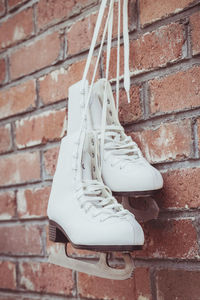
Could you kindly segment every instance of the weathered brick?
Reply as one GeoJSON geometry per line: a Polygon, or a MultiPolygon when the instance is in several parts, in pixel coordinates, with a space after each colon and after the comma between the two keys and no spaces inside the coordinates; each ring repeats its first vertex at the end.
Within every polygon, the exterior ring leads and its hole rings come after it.
{"type": "Polygon", "coordinates": [[[186,169],[169,170],[168,172],[162,174],[164,179],[164,187],[162,193],[158,197],[159,201],[158,203],[160,207],[165,208],[196,208],[200,207],[200,196],[199,192],[200,188],[200,184],[199,180],[200,174],[200,168],[190,168],[186,169]]]}
{"type": "Polygon", "coordinates": [[[0,129],[0,153],[2,153],[10,151],[12,147],[11,134],[11,128],[10,124],[6,124],[5,126],[1,126],[0,129]]]}
{"type": "Polygon", "coordinates": [[[49,149],[44,152],[44,162],[45,174],[48,176],[52,177],[54,175],[56,168],[58,155],[59,153],[59,147],[54,147],[49,149]]]}
{"type": "Polygon", "coordinates": [[[193,271],[180,269],[178,270],[163,269],[156,272],[156,279],[157,299],[173,300],[171,299],[182,300],[187,300],[185,299],[195,300],[199,299],[200,291],[200,284],[199,286],[200,278],[200,272],[198,271],[193,271]]]}
{"type": "MultiPolygon", "coordinates": [[[[173,23],[168,25],[160,27],[156,30],[149,33],[146,33],[138,39],[130,42],[130,58],[129,65],[131,71],[137,74],[146,70],[152,69],[166,65],[170,62],[178,61],[177,60],[183,57],[183,49],[185,41],[184,32],[184,25],[173,23]]],[[[111,50],[109,74],[109,78],[116,78],[117,47],[113,47],[111,50]]],[[[124,75],[124,49],[123,44],[120,48],[120,75],[124,75]]],[[[106,69],[106,52],[104,52],[103,63],[105,71],[106,69]]]]}
{"type": "Polygon", "coordinates": [[[182,121],[162,124],[154,129],[146,129],[140,132],[135,132],[131,133],[133,139],[137,142],[145,156],[151,163],[155,163],[164,161],[168,161],[179,160],[189,157],[191,153],[192,142],[191,131],[191,125],[190,120],[184,120],[182,121]]]}
{"type": "Polygon", "coordinates": [[[0,84],[5,82],[6,78],[6,63],[5,59],[1,58],[3,59],[0,59],[0,84]]]}
{"type": "Polygon", "coordinates": [[[15,44],[20,41],[25,39],[33,34],[34,30],[33,18],[33,14],[32,7],[28,9],[23,11],[11,17],[2,23],[1,22],[0,31],[0,48],[3,49],[15,44]]]}
{"type": "Polygon", "coordinates": [[[58,32],[53,33],[48,35],[38,40],[34,41],[27,45],[23,46],[16,50],[11,53],[10,58],[10,68],[11,78],[14,79],[33,72],[50,65],[58,61],[61,49],[61,41],[58,32]]]}
{"type": "Polygon", "coordinates": [[[193,68],[175,73],[162,78],[154,79],[149,82],[150,98],[150,108],[152,113],[174,111],[187,109],[194,108],[200,106],[200,88],[199,84],[200,80],[200,67],[193,67],[193,68]]]}
{"type": "Polygon", "coordinates": [[[66,129],[65,125],[66,125],[66,108],[56,111],[47,111],[36,116],[33,116],[16,121],[16,144],[18,148],[22,148],[39,144],[44,144],[49,141],[53,141],[58,140],[64,135],[66,129]]]}
{"type": "Polygon", "coordinates": [[[16,211],[16,202],[15,193],[11,191],[7,192],[1,192],[0,195],[0,220],[8,220],[14,217],[15,217],[16,211]]]}
{"type": "Polygon", "coordinates": [[[156,258],[172,258],[189,259],[193,259],[198,257],[198,250],[197,233],[195,228],[192,223],[190,219],[183,219],[181,220],[158,220],[149,222],[144,225],[145,243],[142,250],[133,252],[133,256],[141,257],[156,258]]]}
{"type": "Polygon", "coordinates": [[[0,16],[3,16],[5,14],[6,10],[5,5],[5,1],[4,0],[0,0],[0,16]]]}
{"type": "Polygon", "coordinates": [[[13,9],[19,6],[28,0],[8,0],[8,6],[9,10],[13,9]]]}
{"type": "Polygon", "coordinates": [[[130,279],[119,282],[120,281],[100,278],[92,276],[89,276],[83,273],[78,273],[78,291],[80,296],[85,298],[94,299],[98,298],[99,299],[118,300],[127,299],[125,300],[141,299],[150,300],[152,299],[151,292],[150,284],[149,271],[147,268],[136,268],[133,277],[130,279]]]}
{"type": "MultiPolygon", "coordinates": [[[[76,53],[81,52],[89,48],[92,40],[93,34],[97,19],[98,13],[93,13],[88,16],[80,20],[79,20],[73,24],[67,33],[67,38],[68,44],[67,53],[68,55],[72,55],[76,53]],[[81,43],[77,43],[77,40],[81,40],[81,43]]],[[[129,26],[132,30],[136,27],[135,18],[135,13],[134,15],[136,2],[135,0],[130,0],[129,3],[129,26]]],[[[114,5],[113,34],[113,38],[117,36],[118,24],[118,5],[116,2],[114,5]]],[[[102,22],[97,40],[98,43],[100,43],[102,38],[104,27],[106,21],[108,10],[108,8],[106,8],[102,22]]],[[[121,34],[122,32],[122,17],[121,19],[121,34]]],[[[123,2],[122,0],[121,3],[123,2]]]]}
{"type": "Polygon", "coordinates": [[[132,85],[130,89],[130,103],[128,103],[127,96],[125,90],[123,89],[120,90],[119,99],[119,119],[121,124],[126,124],[131,123],[141,118],[142,114],[142,109],[140,99],[140,86],[138,86],[132,85]]]}
{"type": "Polygon", "coordinates": [[[18,216],[21,218],[35,218],[46,217],[47,211],[47,207],[50,191],[50,185],[45,187],[30,189],[23,189],[18,191],[17,194],[17,206],[18,216]]]}
{"type": "Polygon", "coordinates": [[[9,89],[3,90],[0,91],[0,118],[3,118],[11,116],[20,113],[31,110],[36,106],[35,102],[36,98],[35,85],[35,80],[30,80],[28,81],[23,83],[16,86],[10,87],[9,89]]]}
{"type": "Polygon", "coordinates": [[[0,167],[1,171],[0,176],[0,186],[15,184],[17,184],[25,182],[39,180],[40,178],[40,161],[39,152],[25,152],[27,153],[23,153],[13,154],[6,157],[1,157],[0,160],[0,167]]]}
{"type": "MultiPolygon", "coordinates": [[[[81,60],[69,66],[67,70],[63,68],[54,71],[49,74],[44,76],[39,79],[39,93],[41,101],[45,104],[46,104],[59,101],[68,97],[68,88],[75,83],[82,79],[83,73],[85,66],[86,62],[85,60],[81,60]]],[[[95,56],[92,60],[91,65],[90,72],[87,78],[91,81],[94,68],[95,68],[96,59],[95,56]]],[[[99,70],[98,68],[96,79],[99,78],[99,70]]]]}
{"type": "Polygon", "coordinates": [[[67,19],[78,12],[79,12],[82,7],[90,4],[95,2],[92,0],[86,0],[78,1],[78,3],[74,0],[70,1],[58,0],[60,1],[46,0],[40,0],[37,6],[37,24],[39,28],[42,28],[47,26],[51,24],[54,24],[63,19],[67,19]]]}
{"type": "Polygon", "coordinates": [[[141,0],[140,3],[140,22],[142,26],[149,23],[155,22],[155,21],[181,11],[186,8],[195,1],[193,0],[166,0],[162,1],[156,0],[141,0]]]}
{"type": "Polygon", "coordinates": [[[35,262],[23,262],[25,263],[20,263],[19,268],[19,283],[22,289],[36,292],[51,293],[59,294],[72,295],[74,284],[72,276],[72,271],[68,269],[57,266],[52,264],[35,262]]]}
{"type": "MultiPolygon", "coordinates": [[[[67,54],[70,55],[81,52],[89,48],[91,43],[95,26],[97,19],[98,13],[93,13],[83,19],[80,20],[73,24],[67,33],[67,43],[68,47],[67,48],[67,54]],[[77,41],[80,41],[81,39],[81,43],[77,43],[77,41]]],[[[105,24],[107,13],[105,13],[102,22],[103,25],[101,26],[97,41],[100,42],[101,38],[102,38],[103,30],[105,24]]],[[[116,31],[116,25],[114,28],[115,28],[116,31]]]]}
{"type": "Polygon", "coordinates": [[[200,12],[198,11],[197,13],[193,14],[190,18],[191,29],[192,37],[192,49],[193,55],[200,53],[200,12]]]}
{"type": "Polygon", "coordinates": [[[7,261],[0,261],[0,276],[1,288],[8,289],[16,289],[16,267],[15,263],[7,261]]]}
{"type": "Polygon", "coordinates": [[[135,72],[151,69],[158,67],[163,66],[170,62],[173,62],[181,58],[183,54],[183,47],[185,42],[184,31],[184,27],[182,24],[172,23],[165,26],[160,27],[156,30],[152,32],[145,34],[136,40],[131,43],[131,50],[130,54],[131,66],[135,72]]]}
{"type": "Polygon", "coordinates": [[[0,233],[1,241],[5,241],[4,242],[0,244],[0,253],[6,254],[21,255],[21,256],[26,255],[40,255],[42,252],[42,241],[41,237],[42,233],[42,228],[36,225],[15,225],[17,224],[10,226],[1,226],[0,229],[0,233]]]}

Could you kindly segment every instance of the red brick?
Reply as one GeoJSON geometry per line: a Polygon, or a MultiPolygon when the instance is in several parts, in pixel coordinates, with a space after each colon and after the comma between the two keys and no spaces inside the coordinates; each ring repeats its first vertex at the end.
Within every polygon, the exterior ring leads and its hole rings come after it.
{"type": "MultiPolygon", "coordinates": [[[[46,104],[59,101],[68,97],[68,88],[75,83],[82,79],[83,73],[85,66],[86,62],[85,60],[81,60],[69,66],[67,70],[63,68],[54,71],[49,74],[44,76],[39,79],[39,93],[41,101],[45,104],[46,104]]],[[[91,81],[94,68],[95,68],[96,58],[93,58],[91,63],[91,67],[88,79],[91,81]]],[[[99,70],[97,70],[97,73],[96,80],[99,76],[99,70]]]]}
{"type": "Polygon", "coordinates": [[[0,186],[13,184],[17,184],[25,182],[39,180],[40,178],[40,161],[39,152],[27,152],[23,153],[13,154],[5,157],[1,157],[0,160],[0,167],[1,171],[0,176],[0,186]]]}
{"type": "Polygon", "coordinates": [[[16,202],[15,193],[11,191],[7,192],[1,192],[0,195],[0,220],[7,220],[12,218],[15,217],[16,211],[16,202]]]}
{"type": "Polygon", "coordinates": [[[19,6],[25,2],[27,2],[27,0],[8,0],[8,6],[9,10],[13,9],[19,6]]]}
{"type": "Polygon", "coordinates": [[[2,288],[7,289],[15,289],[16,287],[16,267],[15,263],[7,261],[0,261],[0,274],[1,290],[2,288]]]}
{"type": "Polygon", "coordinates": [[[194,108],[200,106],[200,88],[199,84],[200,80],[200,67],[194,67],[188,70],[178,72],[159,79],[154,79],[149,82],[150,98],[150,107],[152,113],[174,111],[187,109],[194,108]]]}
{"type": "Polygon", "coordinates": [[[0,59],[0,84],[5,82],[6,78],[6,64],[5,59],[0,59]]]}
{"type": "MultiPolygon", "coordinates": [[[[174,62],[181,58],[183,54],[182,50],[185,42],[184,31],[184,26],[179,24],[172,23],[172,24],[165,26],[161,27],[155,31],[145,34],[138,39],[130,43],[130,70],[136,74],[142,72],[146,70],[153,69],[159,67],[164,66],[170,62],[174,62]]],[[[109,74],[109,78],[116,78],[117,47],[111,49],[110,65],[109,74]]],[[[124,49],[123,44],[120,48],[120,75],[124,75],[124,49]]],[[[104,70],[106,70],[106,52],[104,52],[104,70]]]]}
{"type": "Polygon", "coordinates": [[[161,299],[170,300],[174,299],[178,300],[182,300],[186,299],[195,300],[199,299],[200,291],[200,284],[199,286],[200,278],[200,272],[198,271],[180,270],[182,269],[176,270],[164,269],[156,272],[156,283],[157,295],[157,299],[161,299]]]}
{"type": "Polygon", "coordinates": [[[54,147],[49,149],[44,152],[44,160],[45,174],[48,176],[53,176],[55,172],[57,163],[57,160],[59,152],[59,147],[54,147]]]}
{"type": "Polygon", "coordinates": [[[72,276],[72,271],[68,269],[51,264],[35,262],[23,262],[25,263],[20,263],[19,268],[19,273],[20,277],[19,282],[20,285],[23,289],[36,292],[61,294],[71,295],[73,290],[74,284],[72,276]]]}
{"type": "Polygon", "coordinates": [[[53,141],[58,140],[64,135],[66,129],[65,125],[66,115],[66,108],[58,111],[48,111],[36,116],[33,116],[16,121],[16,144],[18,148],[22,148],[39,144],[44,144],[49,141],[53,141]]]}
{"type": "Polygon", "coordinates": [[[189,120],[184,120],[182,121],[162,124],[154,129],[146,129],[140,132],[134,132],[131,134],[133,138],[138,144],[146,157],[151,163],[155,163],[159,162],[166,161],[180,160],[190,156],[191,152],[192,141],[191,130],[191,125],[189,120]]]}
{"type": "Polygon", "coordinates": [[[134,273],[133,277],[127,280],[121,281],[105,279],[87,275],[82,273],[78,273],[78,291],[80,296],[85,298],[94,299],[99,298],[97,299],[120,300],[127,299],[125,300],[141,299],[150,300],[152,299],[151,292],[150,284],[149,271],[147,268],[137,268],[134,273]]]}
{"type": "Polygon", "coordinates": [[[36,71],[40,69],[53,64],[58,61],[61,49],[61,43],[59,35],[56,31],[53,33],[48,35],[44,37],[39,40],[34,41],[29,44],[22,47],[12,52],[10,56],[10,68],[11,78],[14,79],[22,76],[36,71]]]}
{"type": "Polygon", "coordinates": [[[142,26],[149,23],[155,22],[155,21],[168,16],[179,12],[186,8],[195,1],[193,0],[165,0],[161,1],[157,0],[141,0],[140,3],[140,22],[142,26]]]}
{"type": "Polygon", "coordinates": [[[191,29],[192,35],[192,49],[193,55],[200,53],[200,12],[198,11],[197,13],[193,14],[190,18],[191,29]]]}
{"type": "Polygon", "coordinates": [[[15,225],[17,224],[10,226],[1,226],[0,229],[0,233],[1,241],[5,241],[4,242],[0,244],[0,253],[8,254],[21,255],[40,255],[42,252],[42,241],[41,237],[42,233],[42,228],[38,226],[34,225],[15,225]]]}
{"type": "Polygon", "coordinates": [[[46,217],[47,213],[47,206],[50,192],[50,188],[51,187],[47,186],[46,187],[30,189],[26,189],[20,190],[17,193],[17,206],[18,216],[21,218],[35,218],[46,217]]]}
{"type": "Polygon", "coordinates": [[[119,119],[121,124],[126,124],[131,123],[141,118],[142,114],[142,109],[140,99],[140,88],[141,87],[132,85],[130,89],[130,99],[131,99],[130,103],[128,103],[127,96],[125,90],[123,89],[120,90],[119,99],[119,119]]]}
{"type": "Polygon", "coordinates": [[[28,9],[23,11],[11,17],[2,23],[1,22],[0,33],[0,48],[3,49],[8,47],[18,42],[27,38],[33,34],[34,30],[33,18],[33,14],[32,7],[28,9]]]}
{"type": "Polygon", "coordinates": [[[4,0],[0,0],[0,16],[3,16],[4,15],[6,10],[5,7],[5,1],[4,0]]]}
{"type": "Polygon", "coordinates": [[[168,172],[162,174],[164,179],[164,187],[162,193],[158,198],[160,202],[159,206],[163,208],[196,208],[200,207],[200,193],[199,195],[200,185],[199,179],[200,177],[200,168],[190,168],[186,169],[169,170],[168,172]]]}
{"type": "MultiPolygon", "coordinates": [[[[96,24],[98,13],[93,13],[83,19],[79,20],[71,26],[71,27],[67,33],[67,39],[68,43],[67,54],[70,55],[80,52],[89,48],[91,44],[92,39],[94,30],[96,24]],[[77,41],[81,41],[81,43],[77,43],[77,41]]],[[[118,25],[117,27],[118,21],[118,17],[117,19],[118,11],[118,6],[116,2],[114,5],[114,16],[115,16],[113,20],[113,37],[117,36],[118,25]]],[[[97,42],[100,43],[102,38],[104,27],[106,21],[108,10],[106,7],[102,23],[98,37],[97,42]]],[[[133,15],[132,15],[134,10],[133,8],[135,4],[136,0],[130,0],[129,3],[129,20],[133,20],[133,15]]],[[[128,25],[132,25],[130,21],[128,25]]],[[[122,23],[122,17],[121,19],[121,25],[122,23]]],[[[121,27],[121,33],[122,31],[122,25],[121,27]]]]}
{"type": "MultiPolygon", "coordinates": [[[[94,13],[89,15],[89,16],[85,18],[80,20],[73,24],[67,33],[67,46],[68,44],[67,50],[67,54],[70,55],[81,52],[89,48],[91,43],[95,26],[97,19],[97,13],[94,13]],[[81,43],[76,42],[81,40],[81,43]]],[[[103,25],[102,25],[99,36],[98,37],[98,43],[101,39],[102,37],[102,32],[103,25]]],[[[105,24],[106,16],[108,14],[105,14],[103,20],[103,24],[105,24]]]]}
{"type": "Polygon", "coordinates": [[[181,58],[183,54],[182,51],[185,42],[184,31],[184,25],[173,23],[166,26],[158,27],[160,28],[155,31],[145,34],[138,39],[131,43],[131,53],[130,51],[131,67],[136,72],[151,69],[161,66],[165,66],[168,62],[173,62],[181,58]]]}
{"type": "Polygon", "coordinates": [[[40,0],[37,6],[37,15],[38,27],[41,28],[45,27],[53,23],[55,23],[54,24],[63,19],[67,19],[78,12],[79,12],[81,7],[82,7],[90,4],[94,2],[92,0],[88,0],[78,1],[78,4],[76,0],[68,1],[60,0],[56,1],[52,0],[40,0]]]}
{"type": "Polygon", "coordinates": [[[5,126],[1,126],[0,129],[0,153],[2,153],[10,151],[12,147],[11,134],[11,128],[10,124],[6,124],[5,126]]]}
{"type": "Polygon", "coordinates": [[[193,259],[198,257],[198,250],[197,233],[195,228],[192,223],[190,219],[184,219],[182,220],[158,220],[149,222],[144,225],[145,243],[142,250],[134,252],[133,255],[138,257],[159,258],[170,258],[189,259],[193,259]]]}
{"type": "Polygon", "coordinates": [[[23,112],[31,110],[35,107],[36,94],[35,89],[35,82],[34,80],[30,80],[26,82],[9,88],[10,89],[2,90],[0,92],[0,118],[4,118],[7,117],[23,112]]]}

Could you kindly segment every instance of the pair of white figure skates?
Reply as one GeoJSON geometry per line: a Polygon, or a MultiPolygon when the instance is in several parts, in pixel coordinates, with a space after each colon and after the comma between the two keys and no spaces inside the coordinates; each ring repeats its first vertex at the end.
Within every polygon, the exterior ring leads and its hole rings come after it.
{"type": "MultiPolygon", "coordinates": [[[[134,196],[150,194],[154,191],[161,189],[164,184],[160,172],[150,165],[143,156],[136,143],[124,133],[124,129],[120,124],[111,86],[106,77],[89,86],[85,79],[70,87],[69,91],[68,114],[68,134],[62,139],[59,153],[57,166],[53,181],[47,212],[49,220],[49,237],[51,241],[63,243],[62,253],[50,255],[49,262],[72,269],[101,277],[121,280],[129,278],[132,274],[133,268],[133,261],[129,253],[134,250],[140,250],[144,242],[144,234],[142,228],[133,214],[117,201],[113,195],[125,195],[134,196]],[[98,263],[94,264],[68,257],[66,246],[70,242],[75,248],[102,252],[98,263]],[[108,263],[108,253],[118,251],[122,252],[125,263],[125,267],[121,269],[111,267],[108,263]]],[[[111,1],[107,21],[104,32],[111,27],[112,21],[113,1],[111,1]]],[[[103,1],[100,9],[95,32],[98,32],[101,18],[105,8],[106,1],[103,1]]],[[[97,38],[93,36],[93,42],[90,51],[88,61],[89,66],[97,38]]],[[[93,81],[95,77],[94,72],[93,81]]]]}

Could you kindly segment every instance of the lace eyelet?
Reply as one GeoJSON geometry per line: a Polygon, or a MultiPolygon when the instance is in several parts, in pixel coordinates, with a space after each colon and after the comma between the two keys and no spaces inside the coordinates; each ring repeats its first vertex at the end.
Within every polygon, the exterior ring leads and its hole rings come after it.
{"type": "Polygon", "coordinates": [[[92,158],[96,157],[95,156],[94,152],[93,154],[92,152],[92,158]]]}
{"type": "Polygon", "coordinates": [[[93,168],[94,173],[96,169],[94,165],[93,168]]]}
{"type": "Polygon", "coordinates": [[[109,112],[110,116],[112,116],[112,111],[110,109],[109,112]]]}
{"type": "Polygon", "coordinates": [[[94,139],[91,139],[91,143],[94,147],[94,139]]]}
{"type": "Polygon", "coordinates": [[[107,103],[110,104],[110,100],[108,99],[107,98],[107,103]]]}

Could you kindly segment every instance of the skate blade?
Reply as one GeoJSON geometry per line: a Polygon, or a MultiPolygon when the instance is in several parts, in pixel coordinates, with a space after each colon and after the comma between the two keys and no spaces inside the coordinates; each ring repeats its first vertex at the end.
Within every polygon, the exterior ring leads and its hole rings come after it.
{"type": "MultiPolygon", "coordinates": [[[[122,197],[122,204],[124,208],[128,210],[135,215],[136,220],[139,222],[146,222],[150,220],[157,219],[159,214],[159,208],[156,202],[153,198],[149,197],[146,198],[144,197],[140,199],[140,202],[144,202],[142,203],[147,205],[148,206],[144,209],[139,209],[135,207],[130,203],[130,199],[127,197],[122,197]]],[[[134,199],[132,199],[133,201],[134,204],[134,199]]]]}
{"type": "Polygon", "coordinates": [[[87,274],[99,277],[116,280],[124,280],[132,277],[133,272],[134,268],[134,264],[130,254],[128,253],[122,253],[122,255],[125,265],[123,269],[120,269],[114,268],[108,265],[108,253],[100,253],[99,261],[97,262],[90,262],[82,260],[79,257],[78,259],[74,258],[68,256],[65,250],[65,245],[63,244],[61,248],[61,251],[57,254],[53,254],[49,255],[49,257],[48,262],[56,265],[74,270],[80,272],[87,273],[87,274]]]}

